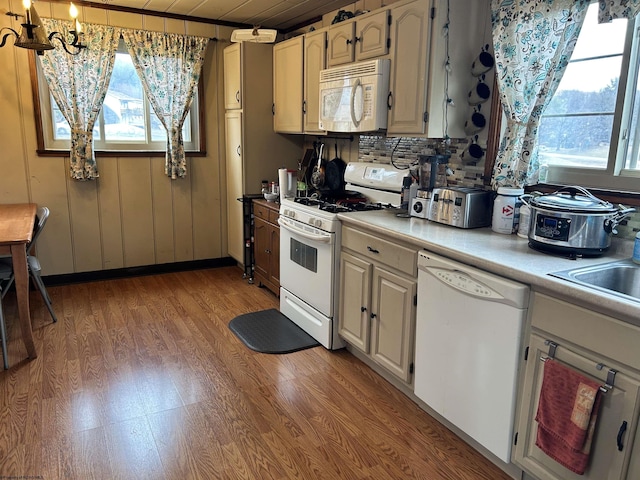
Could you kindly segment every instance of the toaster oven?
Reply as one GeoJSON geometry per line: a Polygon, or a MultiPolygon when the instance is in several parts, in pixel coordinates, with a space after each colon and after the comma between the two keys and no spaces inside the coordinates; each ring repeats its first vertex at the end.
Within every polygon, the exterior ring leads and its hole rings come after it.
{"type": "Polygon", "coordinates": [[[492,191],[488,191],[480,188],[454,187],[434,188],[431,197],[427,216],[428,220],[461,228],[472,228],[485,227],[491,224],[492,211],[494,195],[492,191]]]}

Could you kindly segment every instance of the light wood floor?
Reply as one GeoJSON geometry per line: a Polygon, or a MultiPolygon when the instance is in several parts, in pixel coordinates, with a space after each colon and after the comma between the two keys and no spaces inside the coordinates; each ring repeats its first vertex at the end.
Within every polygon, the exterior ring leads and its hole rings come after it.
{"type": "Polygon", "coordinates": [[[320,347],[285,355],[258,354],[245,347],[226,326],[235,315],[278,306],[274,295],[242,280],[240,268],[231,267],[48,288],[59,320],[53,325],[36,291],[31,293],[32,318],[38,358],[29,362],[20,337],[14,294],[10,292],[3,302],[8,326],[10,370],[0,372],[0,477],[31,476],[46,480],[65,479],[347,479],[430,479],[500,480],[508,477],[421,410],[418,406],[346,351],[330,352],[320,347]]]}

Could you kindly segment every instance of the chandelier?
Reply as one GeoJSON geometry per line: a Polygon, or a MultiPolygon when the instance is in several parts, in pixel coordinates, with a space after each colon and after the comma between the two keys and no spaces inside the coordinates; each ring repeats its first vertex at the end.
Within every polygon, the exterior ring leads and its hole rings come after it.
{"type": "Polygon", "coordinates": [[[9,37],[15,36],[14,46],[34,50],[41,56],[45,50],[51,50],[55,48],[53,42],[54,40],[60,43],[66,52],[72,55],[76,55],[87,46],[82,44],[82,38],[83,34],[81,25],[77,18],[78,11],[75,5],[71,2],[69,11],[73,24],[73,29],[68,31],[68,35],[55,31],[48,34],[47,33],[37,12],[31,0],[23,0],[22,4],[25,9],[25,14],[23,15],[7,11],[6,15],[11,16],[17,19],[21,17],[25,19],[20,33],[9,27],[0,28],[0,35],[2,35],[0,42],[0,48],[4,46],[9,37]],[[1,34],[5,31],[8,31],[3,35],[1,34]]]}

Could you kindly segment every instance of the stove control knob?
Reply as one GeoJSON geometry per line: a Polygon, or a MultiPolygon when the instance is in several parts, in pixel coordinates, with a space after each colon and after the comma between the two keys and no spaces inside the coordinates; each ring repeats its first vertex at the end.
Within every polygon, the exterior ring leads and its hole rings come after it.
{"type": "Polygon", "coordinates": [[[321,219],[316,219],[315,224],[315,226],[319,228],[322,227],[322,223],[323,223],[321,219]]]}
{"type": "Polygon", "coordinates": [[[291,210],[285,210],[285,215],[291,218],[295,218],[295,211],[291,210]]]}

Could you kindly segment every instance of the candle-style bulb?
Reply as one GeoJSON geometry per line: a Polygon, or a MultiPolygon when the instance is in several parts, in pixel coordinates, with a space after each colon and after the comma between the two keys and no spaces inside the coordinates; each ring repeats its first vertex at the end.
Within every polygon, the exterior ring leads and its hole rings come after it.
{"type": "Polygon", "coordinates": [[[30,9],[31,5],[31,0],[23,0],[22,4],[25,9],[30,9]]]}
{"type": "Polygon", "coordinates": [[[72,3],[70,3],[69,13],[72,19],[77,19],[78,15],[78,10],[76,6],[72,3]]]}
{"type": "Polygon", "coordinates": [[[82,27],[80,22],[76,19],[75,22],[75,30],[77,34],[80,34],[82,31],[82,27]]]}

